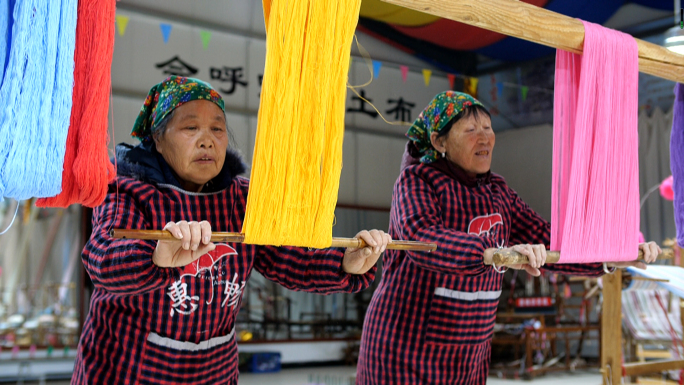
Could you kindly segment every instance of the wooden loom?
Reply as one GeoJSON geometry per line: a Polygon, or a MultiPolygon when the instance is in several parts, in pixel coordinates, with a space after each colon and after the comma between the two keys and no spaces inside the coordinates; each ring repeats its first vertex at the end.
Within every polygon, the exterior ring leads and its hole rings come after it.
{"type": "MultiPolygon", "coordinates": [[[[684,369],[684,359],[665,359],[653,361],[628,363],[621,364],[622,360],[621,350],[623,341],[622,334],[622,274],[608,274],[603,281],[604,306],[601,319],[601,354],[602,358],[601,369],[605,384],[611,385],[620,383],[622,376],[631,377],[661,372],[669,370],[684,369]],[[615,362],[614,368],[609,362],[615,362]],[[609,378],[613,381],[608,382],[609,378]]],[[[679,302],[681,323],[684,330],[684,298],[680,298],[679,302]]],[[[679,259],[679,265],[684,268],[684,259],[679,259]]],[[[673,242],[673,247],[677,247],[673,242]]]]}
{"type": "MultiPolygon", "coordinates": [[[[574,53],[581,54],[583,50],[584,28],[580,20],[566,16],[516,0],[381,0],[387,3],[396,5],[474,26],[574,53]]],[[[621,329],[621,274],[610,274],[604,278],[604,303],[602,320],[601,367],[605,383],[619,384],[622,378],[621,347],[622,342],[621,329]]],[[[684,57],[658,45],[635,39],[638,45],[639,71],[684,84],[684,57]]],[[[684,368],[684,360],[667,360],[654,362],[625,364],[624,371],[627,376],[684,368]]],[[[498,256],[497,262],[501,265],[527,262],[519,255],[498,256]]]]}

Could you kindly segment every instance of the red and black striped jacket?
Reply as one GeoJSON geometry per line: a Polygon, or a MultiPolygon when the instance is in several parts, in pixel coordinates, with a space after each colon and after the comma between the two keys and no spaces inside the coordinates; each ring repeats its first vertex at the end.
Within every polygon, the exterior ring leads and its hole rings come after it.
{"type": "MultiPolygon", "coordinates": [[[[236,384],[238,376],[238,358],[234,330],[234,322],[240,306],[245,284],[254,268],[267,278],[291,289],[320,293],[355,292],[367,288],[374,278],[375,268],[364,275],[350,275],[343,272],[341,266],[344,250],[338,249],[308,251],[300,248],[259,246],[243,244],[218,245],[217,249],[183,268],[161,268],[153,264],[151,258],[157,241],[112,239],[108,233],[111,228],[144,229],[162,229],[168,221],[210,221],[213,231],[241,232],[248,190],[248,179],[230,176],[240,172],[241,162],[231,159],[226,162],[229,170],[215,183],[224,184],[206,193],[193,193],[181,190],[176,183],[153,183],[137,180],[156,159],[143,157],[137,165],[137,171],[127,173],[138,178],[118,177],[104,203],[94,210],[92,234],[82,254],[83,263],[95,286],[80,342],[72,384],[236,384]]],[[[157,180],[162,179],[169,172],[162,167],[156,170],[157,180]]],[[[119,172],[128,167],[123,156],[119,161],[119,172]]]]}
{"type": "MultiPolygon", "coordinates": [[[[509,188],[502,177],[493,174],[468,184],[446,170],[443,162],[432,165],[419,164],[404,168],[394,187],[389,232],[393,239],[438,243],[438,250],[432,253],[388,250],[385,255],[381,282],[372,299],[365,318],[357,375],[357,384],[370,385],[449,384],[468,385],[485,384],[490,360],[490,343],[504,275],[483,264],[483,253],[486,248],[519,244],[549,244],[550,226],[509,188]]],[[[561,273],[597,276],[603,273],[601,264],[573,265],[546,265],[545,268],[561,273]]]]}

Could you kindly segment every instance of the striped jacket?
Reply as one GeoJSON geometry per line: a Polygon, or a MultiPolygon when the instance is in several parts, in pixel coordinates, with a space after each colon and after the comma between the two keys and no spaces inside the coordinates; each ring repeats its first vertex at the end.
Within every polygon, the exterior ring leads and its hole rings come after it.
{"type": "MultiPolygon", "coordinates": [[[[234,337],[234,324],[247,281],[254,268],[267,278],[291,289],[320,293],[353,292],[365,289],[374,280],[375,268],[364,275],[350,275],[343,272],[341,265],[344,251],[339,249],[309,251],[300,248],[259,246],[243,244],[221,244],[212,252],[183,268],[161,268],[153,264],[151,257],[156,245],[155,241],[112,239],[108,233],[111,228],[145,229],[162,229],[168,221],[210,221],[213,231],[240,232],[244,216],[249,180],[230,176],[239,174],[243,169],[239,160],[229,154],[225,172],[220,175],[212,192],[194,193],[183,191],[174,182],[162,160],[146,157],[143,152],[136,172],[128,171],[137,178],[119,176],[103,204],[94,210],[92,234],[82,254],[83,263],[95,286],[80,342],[72,384],[236,384],[238,376],[237,346],[234,337]],[[156,178],[141,178],[150,174],[145,167],[152,167],[156,178]],[[151,183],[148,179],[164,182],[165,177],[170,183],[151,183]]],[[[130,167],[125,156],[119,158],[119,173],[130,167]]],[[[125,152],[137,152],[140,156],[140,147],[125,152]]]]}
{"type": "MultiPolygon", "coordinates": [[[[430,242],[438,243],[438,250],[432,253],[388,250],[385,255],[382,279],[372,298],[365,318],[357,374],[357,384],[403,384],[446,384],[473,385],[485,383],[490,361],[490,345],[503,276],[484,264],[482,258],[484,250],[502,245],[549,243],[550,226],[511,190],[501,177],[493,174],[470,184],[444,170],[444,161],[433,165],[420,164],[409,166],[402,171],[394,187],[389,232],[394,239],[430,242]]],[[[600,264],[576,265],[555,264],[544,268],[567,274],[599,275],[603,272],[600,264]]]]}

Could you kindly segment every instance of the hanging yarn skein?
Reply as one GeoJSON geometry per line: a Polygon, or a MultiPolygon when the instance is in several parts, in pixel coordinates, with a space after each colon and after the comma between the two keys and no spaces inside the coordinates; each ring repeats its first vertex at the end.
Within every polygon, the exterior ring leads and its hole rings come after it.
{"type": "Polygon", "coordinates": [[[114,180],[116,172],[108,157],[108,121],[107,116],[109,109],[111,77],[111,65],[113,57],[115,30],[115,0],[92,0],[79,3],[76,36],[73,100],[73,111],[67,139],[62,176],[62,191],[58,195],[45,199],[40,199],[35,203],[40,207],[66,207],[76,202],[89,207],[95,207],[102,203],[107,193],[108,184],[114,180]]]}
{"type": "Polygon", "coordinates": [[[61,172],[64,161],[65,146],[71,114],[76,26],[77,0],[40,1],[32,0],[18,0],[4,4],[0,11],[8,14],[0,19],[11,25],[11,37],[5,37],[6,64],[0,90],[0,187],[0,197],[10,197],[20,200],[36,197],[54,196],[61,190],[61,172]]]}
{"type": "Polygon", "coordinates": [[[10,46],[9,41],[11,37],[11,32],[13,19],[11,16],[9,0],[0,0],[0,86],[2,83],[6,64],[6,60],[10,46]]]}
{"type": "Polygon", "coordinates": [[[562,252],[560,263],[582,263],[608,261],[635,260],[638,247],[639,219],[638,144],[637,118],[638,98],[638,52],[636,42],[631,36],[583,21],[585,32],[583,55],[572,54],[561,50],[557,51],[555,81],[551,248],[562,252]]]}
{"type": "Polygon", "coordinates": [[[259,111],[257,132],[243,232],[247,243],[297,246],[323,248],[332,244],[332,228],[341,172],[346,89],[352,39],[358,20],[361,0],[343,0],[332,2],[316,0],[264,0],[264,13],[267,30],[267,52],[259,111]]]}
{"type": "Polygon", "coordinates": [[[684,86],[678,82],[674,87],[675,99],[673,109],[673,123],[671,133],[670,149],[672,180],[674,195],[673,202],[674,206],[677,242],[680,247],[684,247],[684,86]]]}

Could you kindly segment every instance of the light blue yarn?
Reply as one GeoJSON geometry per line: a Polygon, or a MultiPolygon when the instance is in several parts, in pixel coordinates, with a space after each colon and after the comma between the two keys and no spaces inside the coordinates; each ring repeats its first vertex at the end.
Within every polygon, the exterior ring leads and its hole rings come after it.
{"type": "Polygon", "coordinates": [[[61,190],[62,175],[67,137],[71,113],[76,32],[77,0],[17,0],[13,12],[14,22],[10,47],[10,54],[4,80],[0,89],[0,186],[0,196],[22,200],[34,197],[49,197],[57,195],[61,190]]]}
{"type": "Polygon", "coordinates": [[[1,85],[5,68],[7,55],[9,50],[9,37],[8,33],[11,29],[11,23],[12,19],[10,16],[10,6],[11,8],[10,0],[0,0],[0,85],[1,85]]]}

